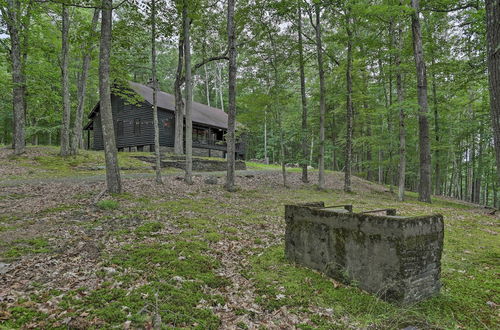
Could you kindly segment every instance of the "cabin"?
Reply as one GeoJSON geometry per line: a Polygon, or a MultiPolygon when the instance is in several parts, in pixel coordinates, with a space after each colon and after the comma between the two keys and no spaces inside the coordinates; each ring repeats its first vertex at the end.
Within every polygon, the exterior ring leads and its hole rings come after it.
{"type": "MultiPolygon", "coordinates": [[[[153,96],[153,89],[149,86],[129,81],[130,90],[122,94],[113,93],[111,97],[115,136],[118,151],[154,151],[153,96]],[[136,96],[137,101],[131,102],[125,94],[129,93],[136,96]]],[[[228,127],[228,115],[222,110],[199,103],[193,101],[192,105],[193,137],[193,156],[219,157],[226,158],[227,148],[224,138],[228,127]]],[[[160,146],[162,151],[173,152],[175,137],[175,96],[158,90],[157,96],[158,116],[160,146]]],[[[104,149],[99,102],[88,115],[89,121],[84,128],[87,132],[87,149],[100,150],[104,149]]],[[[245,146],[243,142],[237,141],[235,155],[237,159],[245,159],[245,146]]],[[[184,124],[184,137],[185,135],[185,122],[184,124]]]]}

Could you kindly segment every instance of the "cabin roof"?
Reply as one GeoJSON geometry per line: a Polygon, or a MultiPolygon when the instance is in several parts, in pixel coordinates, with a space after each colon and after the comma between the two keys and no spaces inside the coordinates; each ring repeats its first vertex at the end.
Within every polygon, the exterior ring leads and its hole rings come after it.
{"type": "MultiPolygon", "coordinates": [[[[196,123],[227,129],[228,125],[228,115],[223,110],[215,108],[196,102],[192,102],[192,121],[196,123]]],[[[159,108],[175,112],[175,97],[172,95],[162,91],[158,91],[157,98],[158,109],[159,108]]],[[[136,93],[145,99],[149,104],[153,104],[153,90],[151,87],[141,84],[133,82],[129,82],[130,88],[136,93]]],[[[99,110],[99,107],[97,104],[87,118],[91,119],[99,110]]]]}

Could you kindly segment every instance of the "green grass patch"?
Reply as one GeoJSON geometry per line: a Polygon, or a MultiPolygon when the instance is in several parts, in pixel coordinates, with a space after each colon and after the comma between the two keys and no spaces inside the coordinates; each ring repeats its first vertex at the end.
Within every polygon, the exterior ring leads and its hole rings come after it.
{"type": "Polygon", "coordinates": [[[102,200],[98,202],[97,201],[96,206],[99,208],[103,210],[115,210],[119,208],[119,202],[114,200],[102,200]]]}
{"type": "Polygon", "coordinates": [[[203,307],[223,303],[222,297],[209,295],[205,292],[204,287],[219,287],[227,285],[227,281],[215,274],[214,270],[220,266],[218,261],[202,254],[208,247],[205,243],[180,241],[173,243],[148,245],[144,244],[128,246],[120,253],[111,257],[108,264],[118,270],[114,277],[113,281],[105,282],[102,287],[81,298],[76,294],[65,299],[64,308],[78,308],[86,310],[103,322],[104,328],[130,321],[133,328],[142,328],[151,322],[156,314],[160,315],[164,326],[171,327],[186,327],[200,329],[217,329],[221,323],[218,318],[209,308],[203,307]],[[115,281],[120,281],[121,286],[111,285],[115,281]]]}
{"type": "Polygon", "coordinates": [[[164,227],[162,223],[156,222],[149,222],[151,223],[146,223],[141,225],[135,229],[135,233],[140,236],[147,236],[159,231],[164,227]]]}
{"type": "MultiPolygon", "coordinates": [[[[13,242],[9,243],[9,246],[3,254],[2,252],[2,256],[8,259],[13,259],[29,254],[47,253],[51,251],[49,244],[46,238],[38,237],[39,238],[23,239],[17,240],[13,242]]],[[[7,247],[7,245],[3,245],[3,247],[7,247]]]]}
{"type": "Polygon", "coordinates": [[[11,329],[22,328],[28,324],[35,322],[37,322],[38,326],[43,328],[48,325],[46,321],[48,315],[44,313],[38,311],[32,307],[31,307],[29,303],[24,303],[19,306],[15,306],[8,309],[0,303],[0,329],[11,329]]]}

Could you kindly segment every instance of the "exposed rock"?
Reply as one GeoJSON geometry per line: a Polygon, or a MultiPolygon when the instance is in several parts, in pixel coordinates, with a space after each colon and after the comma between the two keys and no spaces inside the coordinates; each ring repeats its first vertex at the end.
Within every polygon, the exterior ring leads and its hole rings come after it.
{"type": "Polygon", "coordinates": [[[0,275],[6,274],[9,270],[10,264],[0,262],[0,275]]]}
{"type": "Polygon", "coordinates": [[[211,176],[207,177],[204,181],[205,184],[214,185],[218,184],[218,178],[215,176],[211,176]]]}

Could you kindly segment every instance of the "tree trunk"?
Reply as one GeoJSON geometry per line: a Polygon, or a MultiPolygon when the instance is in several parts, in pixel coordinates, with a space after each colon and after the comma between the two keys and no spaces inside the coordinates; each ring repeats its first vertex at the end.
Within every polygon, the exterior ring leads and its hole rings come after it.
{"type": "Polygon", "coordinates": [[[228,0],[227,24],[228,38],[229,62],[229,75],[228,77],[229,81],[228,90],[229,94],[228,115],[227,150],[227,167],[226,190],[230,191],[234,191],[235,187],[235,128],[236,106],[236,76],[237,66],[236,59],[237,55],[236,44],[236,35],[234,22],[235,0],[228,0]]]}
{"type": "MultiPolygon", "coordinates": [[[[82,68],[78,82],[78,102],[73,133],[72,137],[71,150],[71,154],[77,154],[79,148],[83,148],[83,119],[88,75],[91,59],[92,50],[93,48],[92,40],[91,38],[86,46],[85,52],[82,63],[82,68]]],[[[100,12],[99,9],[95,9],[91,25],[90,35],[94,34],[97,27],[100,12]]]]}
{"type": "Polygon", "coordinates": [[[69,11],[69,7],[63,4],[62,7],[62,38],[61,65],[62,89],[63,111],[61,130],[61,143],[60,152],[61,156],[68,156],[70,153],[70,127],[71,115],[69,83],[69,11]]]}
{"type": "Polygon", "coordinates": [[[351,23],[350,13],[346,13],[346,18],[347,46],[346,84],[346,130],[345,165],[344,192],[352,192],[351,183],[351,172],[352,150],[353,122],[353,112],[352,89],[352,41],[352,32],[350,27],[351,23]]]}
{"type": "Polygon", "coordinates": [[[398,201],[404,201],[405,193],[406,158],[406,140],[405,117],[404,109],[402,104],[404,100],[403,87],[401,68],[401,54],[403,50],[402,35],[402,30],[401,23],[399,23],[396,42],[397,49],[395,62],[396,66],[396,83],[399,114],[399,154],[398,189],[398,201]]]}
{"type": "Polygon", "coordinates": [[[159,135],[158,109],[157,104],[157,98],[158,88],[156,62],[156,0],[151,0],[151,41],[152,45],[151,52],[152,74],[153,94],[153,120],[154,128],[155,156],[156,164],[155,168],[156,176],[156,183],[161,184],[163,183],[161,175],[161,161],[159,135]]]}
{"type": "Polygon", "coordinates": [[[321,24],[320,17],[321,11],[319,3],[315,3],[316,21],[316,42],[320,87],[320,135],[319,148],[320,146],[319,155],[319,172],[318,185],[320,189],[324,189],[325,187],[324,159],[325,155],[325,115],[326,111],[325,90],[324,72],[323,61],[322,38],[321,24]]]}
{"type": "MultiPolygon", "coordinates": [[[[440,135],[439,128],[439,117],[437,96],[437,92],[436,77],[435,72],[432,72],[432,95],[433,99],[434,127],[436,146],[435,153],[434,151],[435,171],[434,175],[435,177],[435,194],[440,195],[441,193],[441,176],[439,150],[440,135]]],[[[435,60],[433,57],[432,62],[433,67],[435,64],[435,60]]]]}
{"type": "Polygon", "coordinates": [[[497,176],[496,187],[500,187],[500,0],[486,0],[487,39],[488,59],[489,82],[491,119],[496,157],[497,176]]]}
{"type": "Polygon", "coordinates": [[[182,86],[182,79],[184,60],[184,40],[181,32],[179,36],[178,53],[178,62],[177,67],[176,78],[174,84],[175,106],[175,126],[174,149],[174,153],[177,155],[182,155],[184,152],[184,105],[181,88],[182,86]]]}
{"type": "Polygon", "coordinates": [[[222,69],[218,62],[216,66],[218,76],[219,86],[219,93],[221,109],[222,110],[224,111],[224,107],[223,90],[222,71],[222,69]]]}
{"type": "Polygon", "coordinates": [[[2,15],[7,25],[10,39],[11,47],[10,55],[12,67],[13,97],[13,137],[12,142],[15,154],[19,155],[25,152],[25,99],[24,86],[25,84],[21,45],[20,38],[20,25],[21,7],[20,0],[8,0],[6,9],[2,11],[2,15]]]}
{"type": "Polygon", "coordinates": [[[427,83],[426,68],[424,58],[422,40],[422,36],[419,18],[419,0],[411,0],[411,4],[414,11],[412,15],[412,26],[413,48],[416,67],[417,79],[417,92],[419,107],[419,137],[420,169],[419,192],[419,201],[431,203],[431,156],[430,149],[429,126],[427,117],[428,109],[427,83]]]}
{"type": "Polygon", "coordinates": [[[303,0],[298,0],[298,11],[297,15],[298,31],[299,62],[300,78],[301,90],[302,112],[302,159],[302,182],[307,183],[308,181],[308,175],[307,164],[308,152],[307,129],[307,118],[308,114],[305,82],[304,61],[303,48],[302,25],[302,16],[301,1],[303,0]]]}
{"type": "Polygon", "coordinates": [[[191,21],[188,15],[188,1],[184,0],[182,16],[183,16],[184,42],[185,86],[185,98],[186,96],[185,105],[186,137],[186,156],[185,177],[185,181],[188,185],[193,183],[192,176],[192,84],[191,63],[190,28],[191,21]]]}
{"type": "Polygon", "coordinates": [[[120,171],[118,161],[113,120],[112,113],[110,83],[110,57],[111,43],[112,21],[112,0],[102,0],[102,7],[101,34],[99,62],[99,81],[100,103],[100,108],[103,136],[106,167],[106,174],[107,190],[111,193],[121,193],[122,189],[121,184],[120,171]]]}
{"type": "Polygon", "coordinates": [[[206,98],[207,104],[210,108],[210,93],[209,82],[209,78],[206,65],[205,67],[204,65],[205,80],[206,98]]]}
{"type": "Polygon", "coordinates": [[[268,141],[267,135],[268,137],[267,126],[267,109],[265,109],[264,112],[264,161],[267,166],[269,164],[268,149],[268,144],[267,139],[268,141]]]}

